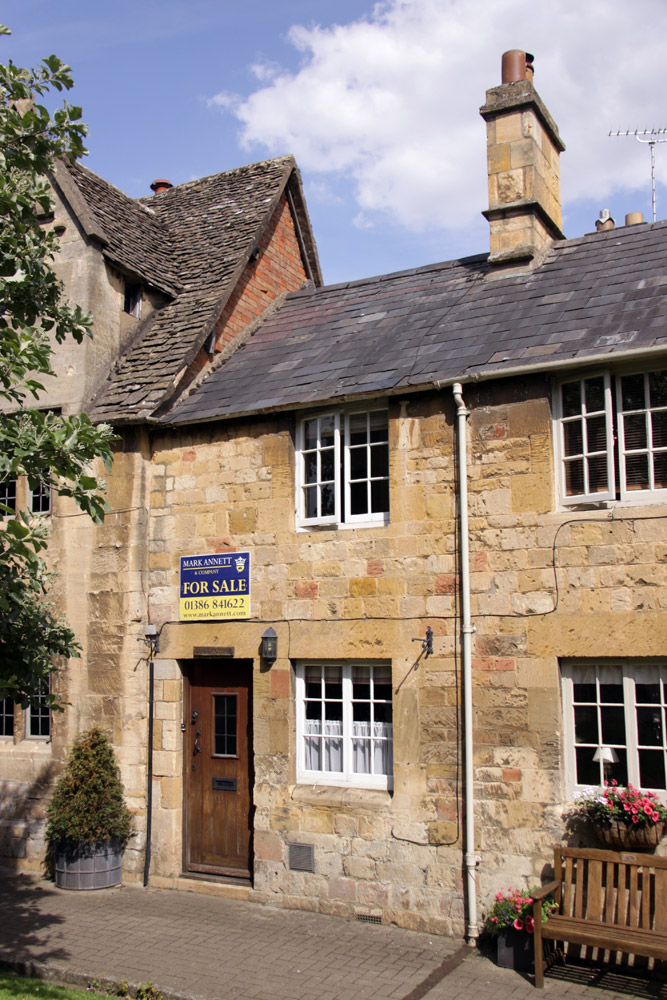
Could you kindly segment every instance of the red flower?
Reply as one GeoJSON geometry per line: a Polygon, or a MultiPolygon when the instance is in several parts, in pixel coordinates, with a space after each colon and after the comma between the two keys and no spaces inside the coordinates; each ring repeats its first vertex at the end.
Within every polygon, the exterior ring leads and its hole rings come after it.
{"type": "Polygon", "coordinates": [[[524,924],[523,922],[520,918],[516,918],[513,923],[514,928],[519,931],[520,931],[524,929],[524,924]]]}

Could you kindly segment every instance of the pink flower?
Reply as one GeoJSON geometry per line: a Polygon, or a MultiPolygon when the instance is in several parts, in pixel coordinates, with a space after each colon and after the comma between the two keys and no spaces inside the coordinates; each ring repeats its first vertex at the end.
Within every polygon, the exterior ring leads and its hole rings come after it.
{"type": "Polygon", "coordinates": [[[635,825],[638,821],[638,818],[636,814],[633,814],[632,817],[632,821],[635,825]]]}
{"type": "Polygon", "coordinates": [[[496,916],[492,916],[491,918],[491,922],[496,923],[498,918],[496,916]]]}
{"type": "Polygon", "coordinates": [[[652,815],[653,821],[657,823],[660,819],[660,814],[656,811],[652,815]]]}
{"type": "Polygon", "coordinates": [[[525,928],[528,934],[532,934],[534,931],[534,920],[532,916],[527,916],[525,919],[525,928]]]}
{"type": "Polygon", "coordinates": [[[628,812],[630,811],[630,806],[626,803],[628,802],[624,802],[624,810],[628,812]]]}
{"type": "Polygon", "coordinates": [[[501,901],[503,898],[503,893],[500,891],[496,893],[495,898],[496,900],[501,901]]]}
{"type": "Polygon", "coordinates": [[[520,931],[524,929],[524,924],[523,922],[520,918],[516,918],[513,923],[514,928],[519,931],[520,931]]]}

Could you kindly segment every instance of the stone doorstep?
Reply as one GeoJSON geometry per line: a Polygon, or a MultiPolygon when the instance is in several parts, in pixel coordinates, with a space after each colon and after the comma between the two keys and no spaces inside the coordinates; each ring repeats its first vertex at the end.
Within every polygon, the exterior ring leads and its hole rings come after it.
{"type": "MultiPolygon", "coordinates": [[[[230,881],[226,882],[204,878],[180,876],[166,877],[151,875],[149,881],[149,887],[161,889],[173,889],[230,899],[248,902],[250,895],[250,884],[239,884],[230,881]]],[[[142,884],[123,883],[130,887],[143,888],[142,884]]]]}

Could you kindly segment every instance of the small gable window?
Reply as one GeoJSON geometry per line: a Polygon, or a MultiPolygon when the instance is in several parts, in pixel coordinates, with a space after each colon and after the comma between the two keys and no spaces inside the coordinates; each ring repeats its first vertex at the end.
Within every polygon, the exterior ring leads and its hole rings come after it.
{"type": "Polygon", "coordinates": [[[132,283],[126,280],[124,292],[124,304],[123,308],[124,312],[138,319],[141,319],[142,295],[142,286],[137,283],[132,283]]]}
{"type": "Polygon", "coordinates": [[[300,526],[339,524],[387,524],[389,512],[389,464],[388,415],[386,409],[323,412],[305,417],[298,425],[297,456],[297,521],[300,526]]]}

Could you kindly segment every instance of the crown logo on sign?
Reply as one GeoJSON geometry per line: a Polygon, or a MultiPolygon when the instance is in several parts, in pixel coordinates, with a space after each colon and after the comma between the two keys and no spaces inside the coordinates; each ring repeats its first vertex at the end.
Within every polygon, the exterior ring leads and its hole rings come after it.
{"type": "Polygon", "coordinates": [[[241,572],[245,569],[246,559],[243,557],[239,557],[235,559],[235,565],[237,572],[241,572]]]}

